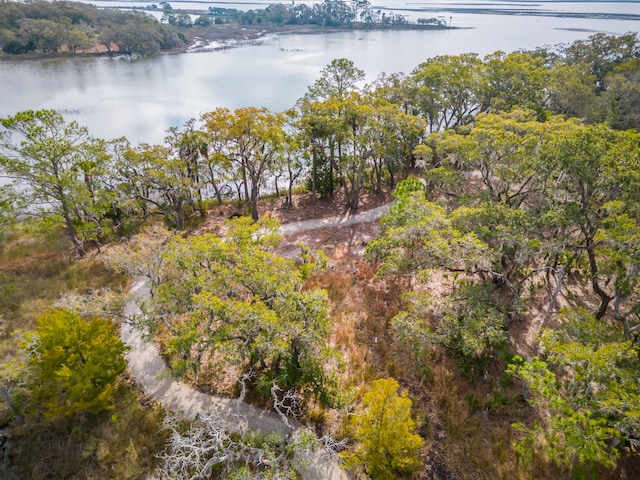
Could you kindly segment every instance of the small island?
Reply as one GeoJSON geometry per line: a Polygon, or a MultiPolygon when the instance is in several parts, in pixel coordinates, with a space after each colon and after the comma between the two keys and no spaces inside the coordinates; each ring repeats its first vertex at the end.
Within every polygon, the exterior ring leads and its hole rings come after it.
{"type": "Polygon", "coordinates": [[[210,7],[205,11],[174,9],[169,3],[164,1],[144,9],[137,7],[101,8],[78,2],[54,2],[38,1],[26,3],[6,1],[0,11],[0,58],[22,56],[26,58],[67,55],[111,55],[144,56],[167,52],[193,51],[189,47],[209,42],[252,40],[268,34],[305,33],[324,33],[349,29],[371,30],[376,29],[451,29],[444,18],[420,18],[415,22],[409,22],[403,15],[381,9],[372,9],[369,0],[354,0],[347,2],[336,0],[326,0],[316,5],[274,3],[263,9],[243,11],[231,8],[210,7]],[[144,11],[163,12],[160,21],[144,11]]]}

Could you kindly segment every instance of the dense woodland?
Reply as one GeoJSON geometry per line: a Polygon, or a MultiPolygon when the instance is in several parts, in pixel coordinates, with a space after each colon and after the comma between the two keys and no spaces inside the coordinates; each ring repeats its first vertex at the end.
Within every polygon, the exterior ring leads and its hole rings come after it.
{"type": "Polygon", "coordinates": [[[441,56],[428,59],[411,73],[384,75],[367,85],[362,71],[345,58],[332,61],[296,105],[284,113],[253,108],[213,110],[168,132],[163,145],[133,145],[125,138],[104,141],[53,111],[25,111],[0,120],[0,167],[17,185],[2,188],[2,254],[8,265],[0,270],[2,331],[2,423],[7,434],[3,467],[9,478],[134,478],[153,472],[161,478],[185,478],[205,470],[207,478],[296,478],[289,461],[294,451],[283,439],[238,438],[220,430],[220,423],[210,416],[191,426],[155,408],[143,407],[124,375],[123,349],[112,321],[135,321],[160,343],[173,375],[205,390],[236,396],[239,379],[243,395],[255,403],[289,411],[322,432],[354,478],[633,478],[639,474],[640,420],[640,284],[640,45],[636,33],[615,37],[598,34],[570,45],[508,54],[441,56]],[[279,255],[278,223],[260,214],[268,196],[290,210],[301,191],[313,199],[341,198],[343,210],[358,211],[364,194],[381,197],[393,190],[394,203],[381,221],[381,235],[367,245],[365,258],[342,268],[304,245],[295,260],[279,255]],[[152,290],[144,319],[122,319],[124,273],[148,278],[152,290]],[[47,446],[63,435],[68,461],[36,457],[28,445],[47,446]],[[218,234],[193,232],[219,212],[248,214],[228,221],[218,234]],[[38,303],[26,293],[28,283],[41,288],[38,303]],[[211,457],[194,455],[205,436],[211,457]],[[69,254],[54,262],[51,251],[69,254]]]}
{"type": "Polygon", "coordinates": [[[34,52],[49,54],[65,50],[74,53],[81,51],[95,51],[95,46],[103,46],[108,53],[114,50],[127,55],[146,55],[177,48],[186,45],[186,38],[172,25],[162,25],[153,18],[141,12],[112,9],[99,9],[91,5],[73,2],[58,2],[38,1],[25,3],[3,0],[0,3],[0,47],[6,54],[20,54],[34,52]]]}

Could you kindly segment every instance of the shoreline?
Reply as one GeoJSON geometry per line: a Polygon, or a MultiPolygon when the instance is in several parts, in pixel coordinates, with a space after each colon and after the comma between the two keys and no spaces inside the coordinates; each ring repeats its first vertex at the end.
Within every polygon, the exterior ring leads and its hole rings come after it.
{"type": "MultiPolygon", "coordinates": [[[[240,47],[248,42],[260,40],[272,35],[317,35],[353,31],[391,31],[410,30],[414,31],[455,30],[465,29],[461,27],[410,24],[388,26],[359,24],[331,27],[306,24],[307,25],[252,25],[226,24],[212,27],[194,27],[181,31],[187,38],[187,44],[175,49],[162,51],[156,55],[187,53],[196,53],[240,47]],[[210,47],[206,46],[218,42],[220,46],[210,47]],[[197,45],[204,41],[205,45],[201,47],[197,45]]],[[[0,62],[18,60],[18,61],[104,57],[122,57],[127,55],[114,51],[96,51],[97,45],[88,51],[74,54],[68,51],[53,53],[30,53],[13,55],[9,54],[0,54],[0,62]]]]}

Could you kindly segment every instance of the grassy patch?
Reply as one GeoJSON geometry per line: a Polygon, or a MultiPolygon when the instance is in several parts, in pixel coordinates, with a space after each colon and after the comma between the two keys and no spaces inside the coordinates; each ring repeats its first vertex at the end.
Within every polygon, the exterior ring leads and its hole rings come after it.
{"type": "Polygon", "coordinates": [[[78,260],[73,257],[70,246],[61,229],[47,227],[45,223],[33,221],[17,225],[0,247],[0,315],[5,321],[5,335],[1,344],[5,349],[7,341],[12,342],[7,336],[15,329],[30,330],[35,326],[34,321],[37,316],[50,308],[63,292],[74,290],[83,293],[97,288],[106,287],[117,289],[124,285],[125,278],[115,274],[104,266],[99,256],[91,252],[85,258],[78,260]]]}

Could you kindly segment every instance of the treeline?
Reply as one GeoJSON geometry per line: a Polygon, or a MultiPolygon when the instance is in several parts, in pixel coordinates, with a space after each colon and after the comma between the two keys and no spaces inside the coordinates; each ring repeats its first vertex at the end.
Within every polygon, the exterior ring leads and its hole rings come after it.
{"type": "MultiPolygon", "coordinates": [[[[356,24],[367,27],[388,27],[407,24],[411,23],[402,15],[379,9],[372,9],[369,1],[363,0],[344,1],[340,0],[325,0],[310,6],[303,4],[294,4],[274,3],[263,9],[252,9],[245,11],[232,8],[209,7],[209,13],[205,15],[200,15],[194,22],[189,14],[184,11],[176,10],[167,2],[160,2],[157,6],[152,4],[151,9],[156,10],[161,6],[163,11],[163,22],[182,27],[202,26],[204,27],[226,23],[236,23],[244,25],[265,24],[278,26],[283,25],[315,25],[329,27],[352,26],[356,24]]],[[[417,25],[428,25],[443,28],[446,24],[445,20],[434,18],[422,18],[417,20],[417,25]]]]}
{"type": "MultiPolygon", "coordinates": [[[[316,25],[330,27],[346,26],[358,23],[368,26],[385,26],[402,25],[410,23],[403,16],[395,13],[372,9],[369,0],[353,0],[348,2],[339,0],[325,0],[310,6],[305,4],[291,5],[280,3],[275,3],[264,9],[243,11],[216,7],[209,7],[210,15],[222,20],[231,20],[241,24],[303,25],[316,25]]],[[[440,26],[446,26],[441,21],[435,19],[421,19],[420,24],[440,26]]],[[[202,22],[202,17],[198,20],[202,22]]]]}
{"type": "Polygon", "coordinates": [[[571,470],[570,478],[601,478],[601,468],[615,468],[618,456],[634,453],[640,440],[640,387],[636,381],[640,362],[640,274],[640,203],[636,194],[640,186],[640,133],[614,130],[602,124],[588,125],[555,114],[541,122],[531,110],[514,109],[510,113],[480,113],[469,127],[432,134],[421,152],[427,165],[424,182],[414,178],[401,183],[396,190],[394,204],[382,220],[383,235],[367,245],[368,259],[379,263],[379,275],[409,275],[414,285],[405,295],[405,308],[389,322],[394,349],[407,375],[426,376],[436,351],[446,351],[471,378],[484,378],[492,387],[487,397],[468,396],[468,407],[488,415],[518,404],[514,426],[519,460],[527,464],[537,458],[571,470]],[[523,381],[522,396],[509,391],[495,379],[505,371],[523,381]],[[510,356],[509,343],[536,345],[537,356],[510,356]],[[442,279],[437,289],[433,287],[433,277],[442,279]],[[529,332],[530,338],[522,338],[523,330],[529,332]]]}
{"type": "Polygon", "coordinates": [[[20,54],[32,52],[55,53],[65,49],[72,53],[94,49],[98,45],[103,45],[108,52],[114,50],[127,55],[146,55],[183,46],[186,42],[185,37],[169,26],[163,25],[144,13],[123,11],[114,9],[99,9],[94,6],[81,3],[36,1],[24,3],[2,0],[0,4],[0,47],[6,54],[20,54]]]}
{"type": "MultiPolygon", "coordinates": [[[[477,115],[524,108],[534,111],[541,122],[556,113],[579,118],[588,123],[607,122],[613,128],[637,128],[640,124],[639,112],[638,39],[634,33],[614,38],[600,34],[568,46],[530,52],[494,53],[482,59],[473,54],[433,57],[408,74],[383,75],[369,85],[364,85],[364,73],[346,59],[333,60],[294,108],[281,114],[257,108],[217,109],[187,123],[184,127],[169,129],[164,145],[131,145],[125,138],[108,141],[93,138],[86,129],[52,111],[24,112],[3,120],[1,165],[6,174],[32,186],[33,196],[61,214],[77,253],[83,254],[83,241],[101,241],[117,231],[121,234],[149,215],[162,214],[171,228],[186,228],[194,214],[204,215],[208,197],[222,203],[225,198],[247,203],[253,219],[258,219],[259,196],[267,185],[278,195],[283,187],[286,205],[290,205],[293,188],[305,182],[313,194],[330,195],[342,188],[347,208],[357,210],[363,187],[378,194],[417,167],[426,168],[425,153],[433,141],[431,134],[472,124],[477,115]]],[[[428,160],[436,167],[441,159],[428,160]]]]}

